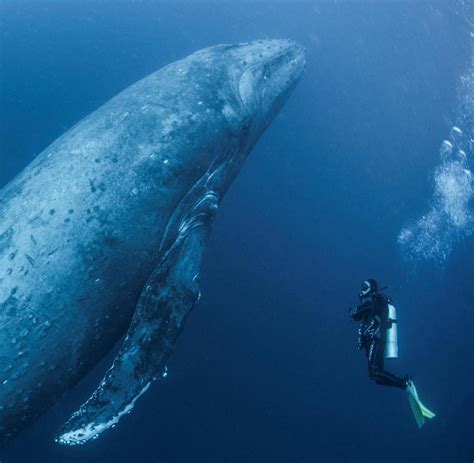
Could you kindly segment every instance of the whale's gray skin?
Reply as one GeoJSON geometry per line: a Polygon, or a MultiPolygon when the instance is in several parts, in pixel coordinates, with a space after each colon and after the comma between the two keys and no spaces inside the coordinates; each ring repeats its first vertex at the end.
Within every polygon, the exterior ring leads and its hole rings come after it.
{"type": "Polygon", "coordinates": [[[198,276],[204,246],[217,206],[255,143],[286,100],[304,70],[304,52],[300,46],[291,41],[271,40],[230,46],[223,45],[205,49],[160,70],[129,87],[61,136],[0,192],[0,440],[3,444],[46,410],[94,366],[128,330],[123,346],[97,390],[60,430],[57,442],[71,445],[85,442],[112,426],[133,407],[136,400],[163,371],[188,314],[199,297],[198,276]]]}

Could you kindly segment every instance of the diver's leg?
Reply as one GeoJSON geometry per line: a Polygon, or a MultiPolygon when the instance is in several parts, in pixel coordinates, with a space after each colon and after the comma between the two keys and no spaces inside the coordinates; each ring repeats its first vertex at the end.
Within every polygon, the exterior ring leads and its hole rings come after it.
{"type": "Polygon", "coordinates": [[[406,389],[407,385],[406,379],[404,379],[390,373],[384,369],[384,350],[383,341],[375,338],[370,343],[368,353],[368,367],[369,377],[374,380],[377,384],[381,385],[406,389]]]}

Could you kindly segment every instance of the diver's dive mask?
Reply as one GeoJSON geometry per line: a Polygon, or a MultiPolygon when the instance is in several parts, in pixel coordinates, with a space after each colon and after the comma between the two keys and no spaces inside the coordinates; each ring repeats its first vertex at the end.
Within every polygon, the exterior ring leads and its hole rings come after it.
{"type": "Polygon", "coordinates": [[[377,291],[377,284],[375,280],[373,279],[369,279],[364,281],[361,285],[361,292],[359,293],[359,297],[362,303],[363,302],[364,302],[371,298],[377,291]]]}

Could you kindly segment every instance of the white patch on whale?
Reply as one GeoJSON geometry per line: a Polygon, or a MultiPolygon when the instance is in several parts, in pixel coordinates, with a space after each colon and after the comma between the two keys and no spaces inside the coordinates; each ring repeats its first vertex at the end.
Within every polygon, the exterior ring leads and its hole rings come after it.
{"type": "Polygon", "coordinates": [[[101,433],[115,426],[123,416],[130,413],[134,407],[138,399],[149,389],[151,383],[149,381],[137,396],[121,411],[114,417],[106,423],[96,423],[92,422],[87,424],[84,428],[82,428],[67,432],[55,439],[57,443],[68,445],[82,445],[92,439],[97,439],[101,433]]]}

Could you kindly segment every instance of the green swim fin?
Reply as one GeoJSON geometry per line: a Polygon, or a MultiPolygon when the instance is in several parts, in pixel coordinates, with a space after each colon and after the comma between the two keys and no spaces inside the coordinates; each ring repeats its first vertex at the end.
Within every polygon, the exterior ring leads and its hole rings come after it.
{"type": "Polygon", "coordinates": [[[409,379],[406,390],[408,394],[409,403],[411,408],[417,424],[419,428],[423,427],[427,419],[433,419],[436,415],[426,407],[422,403],[419,398],[416,388],[413,382],[409,379]]]}

